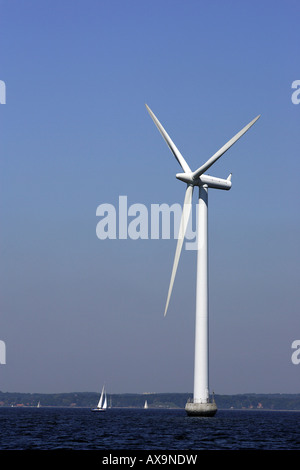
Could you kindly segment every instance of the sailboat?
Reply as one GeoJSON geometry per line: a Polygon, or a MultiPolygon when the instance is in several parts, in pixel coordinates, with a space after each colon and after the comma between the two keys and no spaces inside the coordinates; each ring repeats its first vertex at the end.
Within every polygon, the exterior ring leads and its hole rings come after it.
{"type": "Polygon", "coordinates": [[[145,400],[144,409],[148,409],[148,405],[147,400],[145,400]]]}
{"type": "Polygon", "coordinates": [[[104,385],[101,392],[101,394],[97,407],[92,409],[91,411],[106,411],[107,407],[107,398],[106,393],[104,385]]]}

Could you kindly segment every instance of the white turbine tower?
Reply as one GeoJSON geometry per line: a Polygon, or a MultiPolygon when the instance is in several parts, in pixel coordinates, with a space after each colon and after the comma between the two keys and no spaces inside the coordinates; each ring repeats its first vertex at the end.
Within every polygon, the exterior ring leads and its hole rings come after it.
{"type": "Polygon", "coordinates": [[[199,186],[199,197],[197,231],[197,267],[196,300],[195,345],[194,372],[194,386],[193,401],[187,403],[185,408],[188,415],[199,416],[212,416],[217,412],[217,407],[214,401],[210,402],[209,391],[208,344],[208,188],[213,188],[227,190],[231,189],[231,173],[226,180],[203,174],[259,119],[260,115],[256,117],[201,166],[196,171],[192,171],[183,157],[159,121],[147,105],[147,110],[184,172],[176,174],[176,178],[187,184],[174,262],[164,315],[166,315],[171,295],[178,264],[191,209],[193,190],[195,186],[199,186]]]}

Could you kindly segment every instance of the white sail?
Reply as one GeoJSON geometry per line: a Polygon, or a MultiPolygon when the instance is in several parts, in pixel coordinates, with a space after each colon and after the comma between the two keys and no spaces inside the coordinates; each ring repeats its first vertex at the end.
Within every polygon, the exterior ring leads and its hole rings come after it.
{"type": "Polygon", "coordinates": [[[106,394],[105,387],[103,386],[100,397],[97,407],[92,409],[92,411],[105,411],[107,408],[107,398],[106,394]]]}
{"type": "Polygon", "coordinates": [[[104,386],[103,386],[100,398],[98,403],[97,408],[102,408],[102,405],[104,393],[104,386]]]}
{"type": "Polygon", "coordinates": [[[144,409],[147,409],[148,407],[147,399],[146,401],[145,399],[144,409]]]}
{"type": "Polygon", "coordinates": [[[105,409],[107,408],[107,400],[106,391],[105,393],[104,402],[102,408],[105,409]]]}

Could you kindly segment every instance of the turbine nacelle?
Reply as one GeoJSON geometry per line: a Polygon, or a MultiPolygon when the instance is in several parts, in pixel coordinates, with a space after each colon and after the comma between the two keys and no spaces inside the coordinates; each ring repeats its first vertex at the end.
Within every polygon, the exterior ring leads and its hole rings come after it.
{"type": "Polygon", "coordinates": [[[228,190],[232,187],[231,178],[231,173],[226,180],[208,175],[201,175],[197,178],[193,178],[193,173],[191,172],[189,173],[180,173],[176,174],[176,178],[190,185],[195,186],[201,186],[205,185],[210,188],[228,190]]]}

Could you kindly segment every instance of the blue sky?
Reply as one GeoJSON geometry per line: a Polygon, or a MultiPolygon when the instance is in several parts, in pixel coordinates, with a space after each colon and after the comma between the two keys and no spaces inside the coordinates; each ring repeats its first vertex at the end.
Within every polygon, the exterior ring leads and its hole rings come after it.
{"type": "Polygon", "coordinates": [[[102,203],[118,204],[119,195],[127,195],[128,204],[183,203],[184,185],[174,177],[181,170],[147,113],[145,103],[154,111],[190,165],[195,170],[256,115],[263,115],[251,130],[215,164],[210,174],[224,178],[232,171],[232,188],[229,192],[209,191],[210,331],[210,387],[215,393],[274,392],[299,393],[300,365],[293,365],[291,343],[300,338],[299,303],[299,137],[300,105],[292,104],[292,81],[300,79],[298,44],[300,4],[296,1],[134,1],[15,1],[0,2],[1,79],[6,83],[6,104],[0,107],[1,142],[0,193],[1,295],[0,318],[0,339],[6,343],[7,363],[0,366],[0,391],[37,392],[99,391],[104,381],[109,392],[192,392],[193,378],[196,252],[183,250],[167,317],[163,317],[176,240],[99,240],[96,235],[96,208],[102,203]]]}

